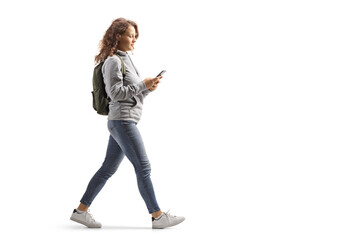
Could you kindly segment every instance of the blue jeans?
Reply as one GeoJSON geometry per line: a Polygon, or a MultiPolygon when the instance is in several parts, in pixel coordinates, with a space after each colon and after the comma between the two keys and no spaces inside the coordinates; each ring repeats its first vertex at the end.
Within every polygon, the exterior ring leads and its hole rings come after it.
{"type": "Polygon", "coordinates": [[[125,155],[130,161],[134,167],[137,178],[137,182],[140,193],[145,202],[149,213],[153,213],[160,210],[160,209],[157,203],[150,175],[151,171],[150,163],[147,157],[142,139],[136,123],[131,121],[113,120],[108,120],[108,128],[110,132],[110,135],[105,159],[100,169],[95,174],[89,182],[87,189],[80,202],[89,207],[94,199],[101,190],[109,178],[115,173],[119,166],[125,155]]]}

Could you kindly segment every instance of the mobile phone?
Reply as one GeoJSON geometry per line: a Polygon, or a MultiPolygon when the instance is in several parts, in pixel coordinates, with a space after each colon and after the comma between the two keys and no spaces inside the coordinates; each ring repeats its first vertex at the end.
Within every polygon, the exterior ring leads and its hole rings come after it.
{"type": "Polygon", "coordinates": [[[155,77],[162,76],[163,76],[163,75],[166,71],[167,70],[163,70],[155,77]]]}

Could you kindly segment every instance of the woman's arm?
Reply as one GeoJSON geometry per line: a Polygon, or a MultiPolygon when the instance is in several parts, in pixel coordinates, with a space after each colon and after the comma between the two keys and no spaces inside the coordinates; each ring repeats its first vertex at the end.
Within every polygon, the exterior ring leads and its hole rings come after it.
{"type": "Polygon", "coordinates": [[[147,89],[142,92],[144,99],[151,91],[149,89],[147,89]]]}
{"type": "Polygon", "coordinates": [[[143,81],[125,86],[123,84],[123,76],[121,70],[121,64],[120,59],[113,58],[109,58],[104,64],[104,71],[103,73],[106,91],[111,100],[116,101],[126,100],[132,97],[141,93],[147,89],[145,84],[143,81]]]}

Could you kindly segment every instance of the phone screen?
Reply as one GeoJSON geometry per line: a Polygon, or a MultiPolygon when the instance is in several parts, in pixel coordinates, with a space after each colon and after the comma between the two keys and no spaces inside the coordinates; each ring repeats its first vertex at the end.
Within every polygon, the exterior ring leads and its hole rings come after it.
{"type": "Polygon", "coordinates": [[[163,70],[156,76],[158,77],[159,76],[163,76],[163,75],[166,71],[167,70],[163,70]]]}

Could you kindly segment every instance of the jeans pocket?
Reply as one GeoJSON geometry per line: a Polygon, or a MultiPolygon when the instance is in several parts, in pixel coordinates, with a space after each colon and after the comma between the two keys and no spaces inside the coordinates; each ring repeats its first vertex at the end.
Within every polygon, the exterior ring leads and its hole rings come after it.
{"type": "Polygon", "coordinates": [[[134,123],[133,121],[122,120],[118,120],[120,121],[122,125],[130,125],[134,123]]]}
{"type": "Polygon", "coordinates": [[[116,121],[118,120],[108,120],[108,123],[107,124],[109,132],[111,133],[112,131],[116,126],[116,121]]]}

